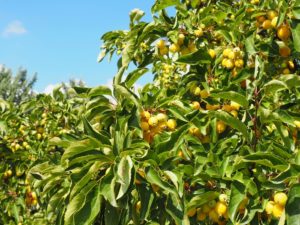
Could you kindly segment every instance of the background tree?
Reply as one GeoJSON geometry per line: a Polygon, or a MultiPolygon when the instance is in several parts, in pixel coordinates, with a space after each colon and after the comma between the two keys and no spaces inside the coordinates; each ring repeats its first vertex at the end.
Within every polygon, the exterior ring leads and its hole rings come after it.
{"type": "Polygon", "coordinates": [[[21,69],[20,68],[15,76],[14,77],[11,70],[6,68],[2,68],[0,71],[0,97],[4,99],[5,100],[13,102],[17,104],[18,104],[22,101],[31,97],[34,95],[33,88],[34,85],[37,80],[37,78],[36,73],[30,80],[27,73],[27,70],[21,69]]]}

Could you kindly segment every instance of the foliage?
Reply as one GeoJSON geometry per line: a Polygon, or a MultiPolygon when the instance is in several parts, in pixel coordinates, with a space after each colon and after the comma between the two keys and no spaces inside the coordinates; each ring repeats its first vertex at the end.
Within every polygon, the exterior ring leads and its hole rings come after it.
{"type": "Polygon", "coordinates": [[[0,69],[0,97],[5,100],[19,104],[21,101],[26,100],[33,96],[33,89],[32,89],[37,79],[35,74],[30,80],[27,75],[27,71],[22,69],[18,70],[17,74],[14,77],[11,70],[5,68],[1,68],[3,69],[0,69]]]}
{"type": "MultiPolygon", "coordinates": [[[[44,149],[55,149],[52,155],[46,154],[33,164],[27,177],[42,198],[41,209],[48,215],[55,215],[55,224],[207,224],[280,224],[297,225],[300,220],[299,197],[300,162],[299,143],[300,116],[299,111],[300,88],[299,38],[299,1],[276,0],[256,1],[157,0],[152,8],[153,22],[142,22],[143,12],[136,9],[130,13],[130,31],[112,31],[103,35],[104,46],[99,57],[99,62],[107,55],[119,54],[118,72],[114,78],[112,90],[107,87],[101,86],[95,88],[75,87],[76,95],[65,103],[55,98],[54,104],[59,104],[58,114],[67,109],[72,113],[64,118],[73,118],[75,122],[70,125],[71,135],[60,135],[54,132],[44,149]],[[149,72],[154,73],[154,81],[137,91],[134,87],[139,78],[149,72]],[[81,103],[72,104],[75,100],[81,103]]],[[[2,130],[7,129],[4,123],[2,130]]]]}

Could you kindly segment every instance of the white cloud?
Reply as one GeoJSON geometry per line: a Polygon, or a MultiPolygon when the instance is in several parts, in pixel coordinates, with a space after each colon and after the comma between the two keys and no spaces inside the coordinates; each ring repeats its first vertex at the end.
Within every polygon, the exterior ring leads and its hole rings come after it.
{"type": "Polygon", "coordinates": [[[53,90],[60,85],[58,84],[50,84],[44,89],[43,93],[47,94],[49,94],[47,95],[52,94],[53,90]]]}
{"type": "Polygon", "coordinates": [[[22,35],[28,32],[27,31],[26,29],[20,21],[16,20],[17,21],[13,21],[9,23],[2,33],[3,36],[6,37],[14,35],[22,35]]]}

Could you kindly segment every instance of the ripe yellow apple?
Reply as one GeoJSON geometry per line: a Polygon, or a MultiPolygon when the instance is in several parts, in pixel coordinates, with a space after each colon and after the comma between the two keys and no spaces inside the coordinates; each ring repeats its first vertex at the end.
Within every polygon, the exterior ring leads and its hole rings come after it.
{"type": "Polygon", "coordinates": [[[220,194],[219,197],[219,201],[223,203],[227,203],[228,200],[228,196],[225,194],[220,194]]]}
{"type": "Polygon", "coordinates": [[[160,49],[164,48],[165,46],[165,41],[162,39],[160,39],[156,44],[156,46],[160,49]]]}
{"type": "Polygon", "coordinates": [[[149,129],[149,124],[146,122],[141,122],[141,127],[143,131],[148,131],[149,129]]]}
{"type": "Polygon", "coordinates": [[[287,45],[280,47],[279,52],[280,56],[285,57],[286,57],[290,56],[291,52],[291,49],[287,46],[285,46],[287,45]]]}
{"type": "Polygon", "coordinates": [[[272,212],[274,217],[276,218],[280,218],[284,210],[284,207],[280,206],[282,205],[276,204],[275,204],[273,208],[273,211],[272,212]]]}
{"type": "Polygon", "coordinates": [[[284,41],[288,40],[291,34],[290,29],[287,25],[282,25],[278,28],[277,33],[278,38],[279,38],[283,41],[284,41]]]}
{"type": "Polygon", "coordinates": [[[167,125],[170,130],[175,130],[175,129],[177,125],[176,120],[172,119],[170,119],[167,121],[167,125]]]}
{"type": "Polygon", "coordinates": [[[300,121],[299,120],[295,120],[294,123],[298,129],[299,127],[300,129],[300,121]]]}
{"type": "Polygon", "coordinates": [[[200,108],[200,103],[196,101],[193,101],[192,104],[192,108],[195,110],[199,110],[200,108]]]}
{"type": "Polygon", "coordinates": [[[207,215],[206,214],[206,213],[201,212],[197,214],[197,220],[200,221],[204,221],[205,220],[207,215]]]}
{"type": "Polygon", "coordinates": [[[285,206],[288,198],[286,194],[282,192],[279,192],[275,194],[274,197],[274,201],[275,203],[280,205],[281,206],[285,206]]]}
{"type": "Polygon", "coordinates": [[[148,123],[151,127],[154,127],[158,125],[158,120],[156,116],[153,116],[149,118],[148,123]]]}
{"type": "Polygon", "coordinates": [[[171,44],[169,48],[170,52],[175,53],[180,51],[180,46],[178,44],[174,43],[172,44],[171,44]]]}
{"type": "Polygon", "coordinates": [[[271,215],[273,213],[274,203],[275,205],[274,201],[268,201],[266,205],[265,210],[268,215],[271,215]]]}
{"type": "Polygon", "coordinates": [[[267,30],[271,28],[272,26],[271,20],[265,20],[262,25],[262,28],[265,30],[267,30]]]}
{"type": "Polygon", "coordinates": [[[272,27],[276,28],[275,27],[277,26],[278,18],[277,16],[273,18],[271,22],[272,27]]]}
{"type": "Polygon", "coordinates": [[[196,215],[197,209],[196,208],[192,208],[194,209],[190,209],[187,213],[187,216],[190,217],[192,217],[196,215]]]}
{"type": "Polygon", "coordinates": [[[219,201],[219,202],[216,203],[215,208],[216,213],[220,216],[226,215],[225,214],[227,211],[227,207],[225,203],[219,201]]]}
{"type": "Polygon", "coordinates": [[[194,31],[195,36],[199,37],[203,36],[203,29],[202,28],[198,28],[198,29],[194,31]]]}
{"type": "Polygon", "coordinates": [[[214,49],[210,49],[209,48],[208,53],[213,60],[216,56],[216,53],[214,49]]]}
{"type": "Polygon", "coordinates": [[[218,134],[219,134],[223,133],[226,129],[226,124],[225,123],[221,121],[217,121],[217,125],[216,129],[218,134]]]}
{"type": "Polygon", "coordinates": [[[157,118],[159,122],[167,121],[168,117],[165,113],[159,113],[156,115],[156,119],[157,118]]]}
{"type": "Polygon", "coordinates": [[[241,105],[233,101],[232,100],[230,104],[233,110],[239,110],[241,106],[241,105]]]}
{"type": "Polygon", "coordinates": [[[184,43],[185,35],[182,33],[181,33],[178,35],[177,44],[180,46],[184,43]]]}
{"type": "Polygon", "coordinates": [[[141,207],[141,201],[139,201],[137,202],[135,208],[136,206],[136,212],[139,213],[140,213],[141,207]]]}

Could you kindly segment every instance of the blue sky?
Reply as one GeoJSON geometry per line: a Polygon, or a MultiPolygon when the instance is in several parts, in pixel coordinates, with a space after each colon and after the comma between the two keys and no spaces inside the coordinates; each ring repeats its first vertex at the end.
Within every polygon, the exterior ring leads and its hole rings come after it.
{"type": "MultiPolygon", "coordinates": [[[[28,70],[29,76],[37,72],[39,78],[34,89],[42,93],[46,87],[62,82],[67,81],[72,78],[78,78],[84,80],[88,86],[96,86],[102,84],[106,84],[111,80],[117,69],[115,60],[110,63],[105,59],[101,64],[97,63],[97,57],[100,51],[101,44],[100,39],[101,35],[110,30],[128,29],[129,19],[129,12],[136,7],[146,12],[145,20],[150,20],[151,16],[149,12],[154,0],[112,0],[108,1],[98,0],[50,0],[46,1],[26,0],[0,0],[0,64],[5,64],[6,67],[12,68],[15,73],[19,67],[21,67],[28,70]]],[[[152,79],[151,78],[143,78],[141,82],[152,79]]]]}

